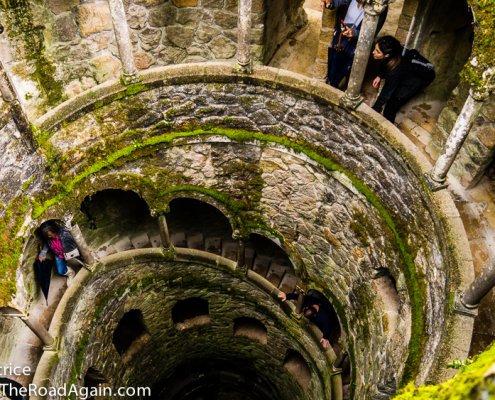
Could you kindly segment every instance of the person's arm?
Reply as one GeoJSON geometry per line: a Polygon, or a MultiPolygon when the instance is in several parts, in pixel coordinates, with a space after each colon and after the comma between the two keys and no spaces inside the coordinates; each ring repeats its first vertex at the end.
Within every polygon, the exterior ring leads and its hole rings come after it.
{"type": "Polygon", "coordinates": [[[400,80],[400,74],[396,73],[390,73],[385,76],[385,83],[377,99],[372,107],[374,110],[380,113],[385,105],[390,99],[397,88],[399,84],[400,80]]]}
{"type": "Polygon", "coordinates": [[[41,252],[39,254],[38,258],[40,261],[44,261],[46,259],[47,253],[49,249],[48,243],[45,241],[43,244],[43,246],[41,252]]]}

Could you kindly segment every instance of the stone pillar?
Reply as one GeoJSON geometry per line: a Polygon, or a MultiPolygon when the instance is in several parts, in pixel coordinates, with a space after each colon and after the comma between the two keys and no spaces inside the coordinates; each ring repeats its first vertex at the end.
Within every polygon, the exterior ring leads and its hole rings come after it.
{"type": "Polygon", "coordinates": [[[82,257],[86,264],[93,264],[95,260],[92,252],[86,242],[78,225],[77,224],[72,227],[70,231],[76,243],[82,257]]]}
{"type": "Polygon", "coordinates": [[[118,48],[123,68],[122,80],[125,85],[139,81],[139,76],[137,75],[137,71],[134,60],[131,41],[130,42],[129,30],[126,18],[123,2],[122,0],[108,0],[118,48]]]}
{"type": "Polygon", "coordinates": [[[18,129],[22,136],[23,141],[30,152],[34,152],[36,147],[34,137],[27,116],[20,103],[16,92],[5,70],[2,62],[0,60],[0,92],[4,101],[9,104],[12,117],[18,129]]]}
{"type": "Polygon", "coordinates": [[[171,248],[172,246],[172,242],[171,242],[167,224],[166,219],[164,215],[160,215],[158,218],[160,236],[163,248],[171,248]]]}
{"type": "Polygon", "coordinates": [[[460,299],[462,303],[465,307],[470,309],[477,308],[479,304],[486,294],[488,294],[495,285],[495,263],[492,263],[483,269],[479,277],[475,279],[465,291],[461,295],[460,299]]]}
{"type": "Polygon", "coordinates": [[[250,73],[252,61],[251,56],[251,48],[250,44],[251,40],[251,20],[252,0],[239,0],[238,5],[238,23],[237,27],[238,33],[238,38],[236,60],[236,65],[235,69],[243,73],[250,73]]]}
{"type": "Polygon", "coordinates": [[[375,35],[378,25],[380,15],[386,8],[388,0],[376,0],[369,4],[365,4],[365,14],[361,26],[360,32],[347,88],[345,94],[341,99],[341,104],[346,107],[352,109],[356,109],[362,101],[360,93],[370,53],[371,53],[375,35]]]}
{"type": "Polygon", "coordinates": [[[243,239],[239,239],[238,254],[237,268],[241,271],[245,273],[247,273],[247,266],[245,260],[245,242],[243,239]]]}
{"type": "Polygon", "coordinates": [[[469,132],[484,102],[489,95],[488,91],[480,94],[470,90],[469,96],[466,100],[450,134],[447,139],[443,149],[442,153],[437,160],[433,168],[426,176],[428,185],[433,192],[444,188],[448,185],[445,184],[447,175],[469,132]]]}

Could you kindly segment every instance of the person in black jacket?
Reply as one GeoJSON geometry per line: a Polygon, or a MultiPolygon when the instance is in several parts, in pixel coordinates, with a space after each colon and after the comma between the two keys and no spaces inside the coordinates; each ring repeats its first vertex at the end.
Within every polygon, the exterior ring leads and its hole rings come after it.
{"type": "MultiPolygon", "coordinates": [[[[323,337],[319,340],[323,348],[327,349],[330,345],[331,324],[330,323],[330,312],[328,309],[326,304],[315,296],[305,295],[303,301],[303,315],[316,325],[322,331],[323,337]]],[[[281,301],[292,300],[297,300],[300,294],[296,292],[286,294],[285,292],[279,291],[278,296],[281,301]]]]}
{"type": "Polygon", "coordinates": [[[377,41],[372,54],[374,59],[381,62],[380,71],[378,75],[373,81],[373,88],[379,89],[381,80],[385,79],[385,83],[377,99],[372,108],[380,114],[383,108],[383,116],[393,123],[397,113],[402,106],[431,83],[435,76],[433,65],[430,63],[415,50],[408,50],[403,48],[398,40],[391,36],[384,36],[377,41]]]}

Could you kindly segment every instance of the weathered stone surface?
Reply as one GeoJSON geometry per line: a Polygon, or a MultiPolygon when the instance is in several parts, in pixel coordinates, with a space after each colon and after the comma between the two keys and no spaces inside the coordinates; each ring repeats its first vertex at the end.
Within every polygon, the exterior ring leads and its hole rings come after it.
{"type": "Polygon", "coordinates": [[[145,27],[146,23],[147,15],[147,11],[144,7],[132,4],[127,11],[127,21],[130,28],[135,29],[141,29],[145,27]]]}
{"type": "Polygon", "coordinates": [[[214,16],[214,22],[219,26],[225,29],[232,29],[236,27],[237,25],[237,18],[238,18],[237,14],[232,13],[221,10],[215,10],[213,14],[214,16]]]}
{"type": "Polygon", "coordinates": [[[141,51],[139,51],[134,54],[134,58],[136,66],[136,68],[140,69],[144,69],[148,68],[155,63],[155,59],[148,53],[141,51]]]}
{"type": "Polygon", "coordinates": [[[79,28],[82,36],[86,37],[92,34],[105,30],[112,30],[112,23],[108,3],[98,2],[97,3],[85,4],[81,4],[78,8],[78,18],[79,28]]]}
{"type": "Polygon", "coordinates": [[[217,59],[227,59],[231,58],[235,55],[236,51],[236,44],[230,40],[222,36],[220,36],[215,38],[210,42],[209,47],[217,59]]]}
{"type": "Polygon", "coordinates": [[[198,0],[172,0],[172,3],[177,7],[196,7],[198,4],[198,0]]]}
{"type": "Polygon", "coordinates": [[[187,24],[195,25],[198,23],[201,16],[201,10],[196,8],[185,8],[183,9],[179,9],[177,15],[177,23],[181,24],[182,25],[189,25],[187,24]]]}
{"type": "Polygon", "coordinates": [[[146,7],[151,7],[159,5],[164,3],[169,0],[134,0],[135,3],[146,7]]]}
{"type": "Polygon", "coordinates": [[[165,46],[158,54],[158,62],[165,65],[172,64],[177,64],[183,62],[188,53],[183,49],[177,47],[171,46],[165,46]]]}
{"type": "Polygon", "coordinates": [[[150,26],[155,27],[162,27],[172,25],[176,22],[177,10],[176,8],[172,6],[168,3],[152,9],[149,13],[149,18],[148,22],[150,26]]]}
{"type": "Polygon", "coordinates": [[[222,33],[221,29],[209,25],[204,23],[200,23],[197,29],[196,34],[196,40],[201,43],[206,43],[210,42],[213,38],[218,36],[222,33]]]}
{"type": "Polygon", "coordinates": [[[202,0],[202,6],[206,8],[220,8],[224,7],[224,1],[226,0],[202,0]]]}
{"type": "Polygon", "coordinates": [[[104,82],[104,81],[118,77],[121,69],[121,63],[117,59],[110,55],[103,55],[95,58],[90,61],[95,70],[94,73],[95,78],[98,83],[104,82]]]}
{"type": "Polygon", "coordinates": [[[172,43],[177,46],[184,49],[188,47],[191,43],[192,39],[194,35],[194,28],[190,27],[176,26],[171,26],[166,28],[167,39],[172,43]]]}
{"type": "Polygon", "coordinates": [[[51,11],[55,14],[59,14],[64,12],[69,11],[76,6],[80,4],[78,0],[48,0],[48,6],[51,11]]]}
{"type": "Polygon", "coordinates": [[[55,25],[56,30],[59,41],[66,42],[72,41],[79,37],[78,34],[78,29],[76,24],[71,14],[64,14],[55,19],[55,25]]]}
{"type": "Polygon", "coordinates": [[[157,47],[160,43],[162,33],[161,30],[152,28],[147,28],[143,30],[138,34],[141,44],[141,47],[145,50],[149,50],[157,47]]]}

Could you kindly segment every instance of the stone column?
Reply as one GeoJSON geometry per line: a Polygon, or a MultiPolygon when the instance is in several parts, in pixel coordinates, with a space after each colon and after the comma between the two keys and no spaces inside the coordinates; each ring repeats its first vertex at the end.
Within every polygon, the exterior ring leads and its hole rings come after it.
{"type": "Polygon", "coordinates": [[[126,18],[123,2],[122,0],[108,0],[118,48],[123,68],[122,80],[125,85],[139,81],[139,77],[137,71],[134,61],[131,40],[130,42],[129,30],[126,18]]]}
{"type": "Polygon", "coordinates": [[[251,40],[251,20],[252,0],[239,0],[238,5],[238,22],[237,26],[238,34],[238,38],[236,58],[236,65],[235,69],[243,73],[251,73],[251,66],[252,62],[251,55],[251,48],[250,44],[251,40]]]}
{"type": "Polygon", "coordinates": [[[371,53],[375,35],[378,25],[379,17],[386,7],[389,0],[376,0],[372,2],[365,4],[365,14],[361,26],[360,32],[347,88],[345,94],[341,99],[341,104],[346,107],[352,109],[356,109],[362,101],[360,93],[370,53],[371,53]]]}
{"type": "Polygon", "coordinates": [[[32,321],[27,317],[19,317],[25,324],[42,342],[44,346],[48,349],[52,347],[54,343],[54,339],[46,329],[40,324],[38,322],[32,321]]]}
{"type": "Polygon", "coordinates": [[[92,252],[86,242],[78,225],[77,224],[72,227],[70,231],[76,243],[82,257],[86,264],[93,264],[95,260],[92,252]]]}
{"type": "Polygon", "coordinates": [[[442,153],[437,160],[433,168],[426,176],[427,184],[433,192],[444,188],[448,185],[445,184],[447,175],[469,132],[484,102],[489,95],[489,90],[480,94],[470,90],[469,96],[466,100],[450,134],[447,139],[443,149],[442,153]]]}
{"type": "Polygon", "coordinates": [[[36,147],[34,138],[29,121],[18,99],[18,96],[5,70],[2,62],[0,60],[0,92],[3,100],[9,104],[12,117],[18,129],[22,136],[23,141],[30,152],[34,152],[36,147]]]}
{"type": "Polygon", "coordinates": [[[172,242],[171,242],[167,224],[166,219],[164,215],[160,215],[158,218],[160,236],[163,248],[171,248],[172,246],[172,242]]]}
{"type": "Polygon", "coordinates": [[[488,294],[495,285],[495,263],[492,263],[483,269],[479,277],[475,279],[465,291],[461,295],[461,301],[464,306],[470,309],[477,308],[479,304],[486,294],[488,294]]]}

